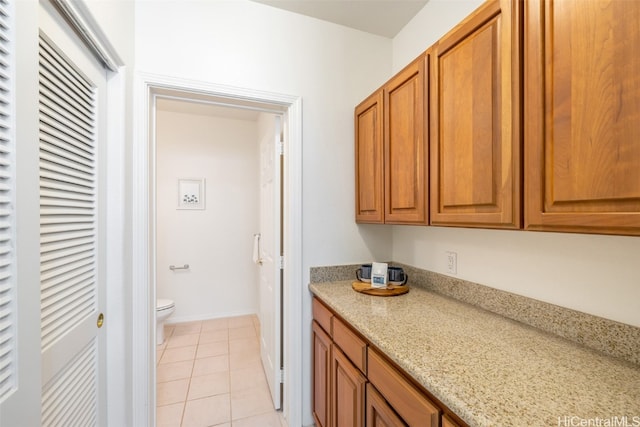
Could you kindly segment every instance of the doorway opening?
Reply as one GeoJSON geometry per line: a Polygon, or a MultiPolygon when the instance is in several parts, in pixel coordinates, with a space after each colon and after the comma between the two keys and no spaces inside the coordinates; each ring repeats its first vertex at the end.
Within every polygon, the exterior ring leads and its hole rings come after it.
{"type": "Polygon", "coordinates": [[[142,75],[141,83],[138,87],[137,98],[141,104],[137,110],[143,113],[134,149],[133,182],[134,242],[133,281],[135,285],[133,303],[134,328],[133,335],[134,355],[133,368],[135,388],[134,393],[134,424],[151,425],[155,423],[156,384],[155,369],[150,369],[155,359],[156,262],[156,203],[155,188],[157,177],[156,164],[156,103],[158,99],[179,99],[221,107],[256,111],[274,115],[282,118],[283,145],[285,154],[282,163],[282,244],[284,259],[276,261],[282,264],[282,330],[275,333],[282,335],[283,363],[284,370],[278,373],[283,380],[282,412],[289,425],[301,425],[301,326],[302,321],[300,302],[302,298],[301,269],[301,99],[297,97],[208,84],[164,77],[142,75]]]}
{"type": "Polygon", "coordinates": [[[156,263],[156,298],[173,311],[167,319],[156,323],[158,408],[174,402],[179,391],[191,415],[196,399],[222,394],[230,388],[233,417],[248,413],[233,407],[242,405],[234,397],[249,389],[255,394],[253,412],[264,410],[281,408],[281,282],[280,259],[283,255],[281,200],[283,196],[281,167],[283,135],[280,129],[283,116],[251,109],[221,106],[205,101],[158,94],[155,98],[155,173],[156,263]],[[227,370],[231,375],[215,375],[208,378],[207,390],[202,390],[203,375],[227,370]],[[184,396],[183,389],[186,384],[199,391],[184,396]],[[186,367],[193,363],[193,374],[188,381],[186,367]],[[220,318],[229,318],[228,334],[225,330],[220,318]],[[244,381],[250,367],[253,381],[244,381]],[[263,375],[257,368],[261,359],[263,375]],[[242,322],[240,317],[254,320],[242,322]],[[165,322],[169,333],[164,334],[165,322]]]}

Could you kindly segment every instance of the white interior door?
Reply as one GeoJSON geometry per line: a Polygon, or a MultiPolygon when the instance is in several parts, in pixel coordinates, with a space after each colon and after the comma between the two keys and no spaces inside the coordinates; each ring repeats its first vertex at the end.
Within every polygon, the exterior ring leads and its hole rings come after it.
{"type": "MultiPolygon", "coordinates": [[[[281,285],[282,281],[280,264],[281,254],[281,158],[281,117],[275,116],[273,120],[273,127],[268,126],[260,142],[260,255],[261,262],[260,267],[259,299],[260,303],[260,335],[261,358],[271,393],[275,409],[281,409],[282,393],[282,378],[281,323],[282,319],[281,308],[281,285]]],[[[271,120],[271,115],[266,118],[271,120]]]]}
{"type": "Polygon", "coordinates": [[[106,71],[87,50],[48,2],[41,2],[40,19],[39,89],[40,189],[40,274],[41,280],[42,426],[106,426],[105,330],[100,328],[99,315],[104,304],[105,278],[102,270],[104,253],[104,232],[102,163],[106,128],[106,71]]]}

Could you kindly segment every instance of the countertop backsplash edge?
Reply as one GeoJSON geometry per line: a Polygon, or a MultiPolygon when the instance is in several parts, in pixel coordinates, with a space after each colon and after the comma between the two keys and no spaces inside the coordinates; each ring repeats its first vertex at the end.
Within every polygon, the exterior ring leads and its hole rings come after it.
{"type": "MultiPolygon", "coordinates": [[[[640,366],[640,328],[515,294],[476,283],[403,264],[390,262],[390,264],[402,267],[409,276],[409,285],[418,287],[441,294],[564,338],[606,354],[635,364],[640,366]]],[[[355,280],[355,272],[361,264],[310,267],[310,283],[319,283],[346,280],[355,280]]]]}

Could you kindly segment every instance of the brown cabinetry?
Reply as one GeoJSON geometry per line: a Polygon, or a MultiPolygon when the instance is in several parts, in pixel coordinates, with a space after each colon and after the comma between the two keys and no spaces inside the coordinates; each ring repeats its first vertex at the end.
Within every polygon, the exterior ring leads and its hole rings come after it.
{"type": "Polygon", "coordinates": [[[458,424],[446,415],[443,415],[442,420],[442,427],[459,427],[459,424],[458,424]]]}
{"type": "Polygon", "coordinates": [[[366,427],[405,427],[407,426],[384,399],[371,384],[367,384],[366,389],[366,406],[367,410],[366,415],[366,427]]]}
{"type": "Polygon", "coordinates": [[[524,96],[525,190],[525,229],[538,230],[640,235],[640,85],[638,81],[640,68],[640,1],[571,0],[557,1],[530,0],[525,3],[525,92],[524,96]]]}
{"type": "Polygon", "coordinates": [[[359,370],[366,373],[367,371],[366,365],[367,361],[367,344],[350,329],[345,323],[334,317],[332,323],[333,339],[336,345],[341,348],[345,354],[359,370]]]}
{"type": "Polygon", "coordinates": [[[362,223],[419,224],[427,224],[427,187],[426,114],[425,104],[427,87],[425,73],[425,63],[428,59],[428,55],[422,55],[402,70],[381,88],[355,108],[356,204],[356,221],[362,223]]]}
{"type": "Polygon", "coordinates": [[[368,342],[343,321],[336,316],[315,297],[313,303],[314,320],[312,324],[313,364],[313,415],[317,427],[399,427],[403,426],[422,427],[439,427],[442,409],[379,352],[371,348],[368,342]]]}
{"type": "Polygon", "coordinates": [[[420,57],[407,66],[384,86],[384,103],[385,107],[384,122],[385,174],[385,222],[399,224],[406,223],[427,224],[427,189],[426,176],[428,168],[427,163],[425,132],[426,118],[425,97],[425,63],[428,59],[428,55],[420,57]]]}
{"type": "Polygon", "coordinates": [[[433,48],[432,70],[430,77],[431,92],[430,185],[430,224],[435,225],[454,225],[490,228],[519,228],[521,224],[521,166],[520,97],[521,90],[520,43],[521,2],[512,0],[495,0],[487,2],[441,39],[433,48]]]}
{"type": "Polygon", "coordinates": [[[338,347],[334,345],[332,349],[332,377],[331,410],[333,427],[360,427],[364,425],[365,413],[365,389],[366,379],[362,373],[355,367],[338,347]]]}
{"type": "Polygon", "coordinates": [[[384,357],[374,350],[368,351],[368,378],[380,393],[389,403],[409,426],[439,427],[440,409],[432,402],[419,390],[405,379],[405,377],[387,361],[384,357]]]}
{"type": "Polygon", "coordinates": [[[331,396],[330,392],[331,376],[331,339],[328,335],[319,325],[316,321],[313,321],[312,328],[312,336],[313,378],[312,403],[312,413],[317,427],[326,427],[330,426],[330,406],[331,396]]]}
{"type": "Polygon", "coordinates": [[[366,378],[361,370],[366,369],[366,343],[341,321],[334,316],[330,310],[314,298],[312,302],[313,319],[312,326],[312,370],[312,411],[316,427],[360,427],[364,425],[365,413],[365,390],[366,378]]]}
{"type": "Polygon", "coordinates": [[[356,222],[365,223],[384,223],[384,166],[383,123],[383,92],[379,90],[356,107],[355,116],[356,200],[356,222]]]}
{"type": "Polygon", "coordinates": [[[441,225],[629,235],[640,235],[640,85],[637,77],[640,72],[640,2],[601,0],[489,0],[356,108],[356,222],[441,225]]]}

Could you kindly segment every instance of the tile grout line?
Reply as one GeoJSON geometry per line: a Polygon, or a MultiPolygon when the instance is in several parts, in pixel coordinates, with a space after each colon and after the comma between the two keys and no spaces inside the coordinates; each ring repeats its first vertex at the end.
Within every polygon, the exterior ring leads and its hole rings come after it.
{"type": "Polygon", "coordinates": [[[184,425],[186,412],[186,403],[188,402],[189,392],[190,394],[191,385],[193,377],[193,372],[195,368],[195,362],[197,358],[197,355],[199,347],[202,330],[200,327],[200,331],[198,335],[198,340],[196,344],[196,350],[195,350],[192,362],[191,371],[189,377],[189,383],[187,389],[187,393],[186,393],[184,402],[182,402],[182,413],[180,423],[181,427],[184,425]]]}
{"type": "MultiPolygon", "coordinates": [[[[186,405],[189,401],[189,398],[194,379],[195,365],[198,360],[198,355],[203,346],[209,343],[202,343],[203,334],[218,331],[224,331],[227,363],[226,362],[227,371],[226,375],[229,400],[228,401],[228,425],[233,425],[233,410],[231,402],[232,388],[231,369],[231,328],[228,322],[225,327],[221,328],[205,329],[204,322],[201,322],[197,333],[198,335],[195,345],[195,350],[190,360],[191,364],[189,375],[187,382],[186,393],[182,402],[175,402],[181,404],[181,415],[178,421],[180,426],[187,427],[185,423],[189,421],[187,417],[186,405]]],[[[260,360],[260,350],[259,327],[257,317],[254,316],[247,325],[244,321],[232,324],[237,329],[241,329],[251,325],[252,337],[258,345],[256,357],[260,360]]],[[[165,335],[166,340],[161,351],[156,364],[157,369],[168,348],[171,337],[183,335],[188,335],[185,333],[175,335],[176,329],[174,327],[169,334],[165,335]]],[[[249,339],[250,337],[244,336],[245,332],[236,331],[234,334],[235,341],[249,339]]],[[[190,332],[185,328],[179,332],[190,332]]],[[[242,419],[248,418],[243,415],[242,419]]],[[[180,323],[173,326],[180,326],[180,323]]],[[[265,376],[264,371],[261,376],[265,376]]],[[[207,397],[200,397],[203,399],[207,397]]]]}

